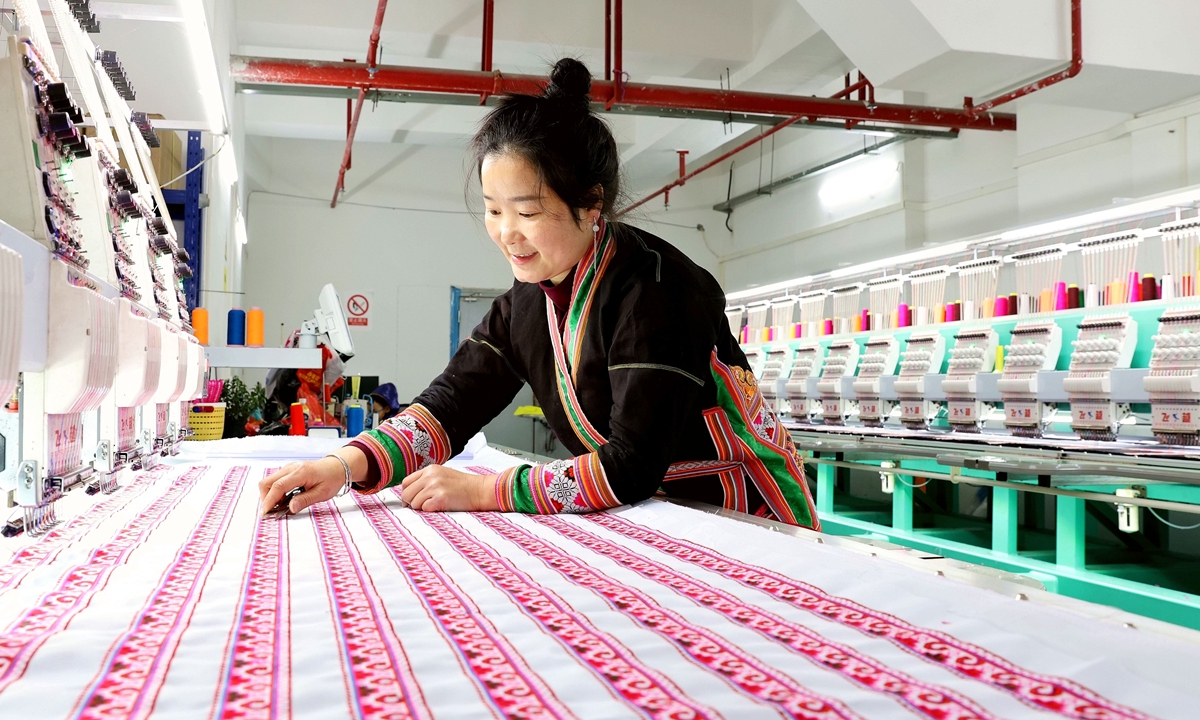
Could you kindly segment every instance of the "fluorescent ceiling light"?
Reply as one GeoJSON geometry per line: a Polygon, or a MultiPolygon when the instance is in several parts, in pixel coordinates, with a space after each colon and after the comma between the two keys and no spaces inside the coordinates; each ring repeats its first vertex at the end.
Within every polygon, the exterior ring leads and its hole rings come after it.
{"type": "Polygon", "coordinates": [[[755,287],[745,290],[727,294],[726,297],[728,301],[735,301],[742,298],[751,297],[783,290],[792,287],[809,283],[814,279],[812,275],[796,279],[764,286],[755,287]]]}
{"type": "Polygon", "coordinates": [[[1055,220],[1001,233],[999,238],[1003,241],[1014,241],[1069,232],[1091,226],[1120,221],[1135,216],[1172,208],[1192,206],[1200,200],[1200,185],[1163,194],[1157,196],[1071,217],[1055,220]]]}
{"type": "Polygon", "coordinates": [[[248,235],[244,219],[240,209],[236,213],[235,228],[235,233],[238,245],[241,246],[245,246],[248,242],[248,235]]]}
{"type": "Polygon", "coordinates": [[[217,72],[216,60],[202,0],[180,0],[191,58],[210,131],[215,134],[225,134],[227,126],[223,94],[217,72]]]}
{"type": "Polygon", "coordinates": [[[891,159],[873,157],[859,156],[855,162],[835,172],[829,173],[824,180],[818,193],[822,205],[828,208],[839,208],[863,201],[887,191],[895,184],[899,177],[897,162],[891,159]]]}

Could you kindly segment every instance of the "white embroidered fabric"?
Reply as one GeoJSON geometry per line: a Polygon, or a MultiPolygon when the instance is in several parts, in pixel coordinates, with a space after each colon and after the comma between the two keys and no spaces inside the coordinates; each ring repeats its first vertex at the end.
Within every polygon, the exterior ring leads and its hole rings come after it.
{"type": "MultiPolygon", "coordinates": [[[[374,496],[351,495],[284,520],[258,520],[257,480],[288,457],[320,457],[329,448],[307,439],[189,447],[186,462],[140,473],[113,495],[90,498],[81,514],[40,539],[14,539],[0,558],[0,718],[464,718],[501,717],[952,718],[1047,717],[1094,718],[1193,717],[1200,702],[1200,648],[1196,644],[979,588],[874,557],[659,501],[589,515],[536,517],[487,513],[419,513],[402,508],[391,489],[374,496]]],[[[476,472],[500,470],[516,461],[477,442],[451,464],[476,472]]]]}

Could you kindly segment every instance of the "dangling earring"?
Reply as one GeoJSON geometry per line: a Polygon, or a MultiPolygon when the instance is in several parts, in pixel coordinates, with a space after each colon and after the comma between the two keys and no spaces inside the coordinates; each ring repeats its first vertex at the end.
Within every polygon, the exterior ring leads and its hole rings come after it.
{"type": "Polygon", "coordinates": [[[599,216],[596,216],[593,221],[592,229],[594,233],[598,233],[600,229],[598,224],[599,216]]]}

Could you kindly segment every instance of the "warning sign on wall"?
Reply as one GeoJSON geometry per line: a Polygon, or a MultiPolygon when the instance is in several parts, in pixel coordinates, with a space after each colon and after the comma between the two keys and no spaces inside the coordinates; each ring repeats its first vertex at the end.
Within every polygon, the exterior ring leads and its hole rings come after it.
{"type": "Polygon", "coordinates": [[[350,296],[346,302],[347,322],[349,326],[354,327],[365,328],[369,326],[369,318],[370,302],[368,297],[363,294],[355,294],[350,296]]]}

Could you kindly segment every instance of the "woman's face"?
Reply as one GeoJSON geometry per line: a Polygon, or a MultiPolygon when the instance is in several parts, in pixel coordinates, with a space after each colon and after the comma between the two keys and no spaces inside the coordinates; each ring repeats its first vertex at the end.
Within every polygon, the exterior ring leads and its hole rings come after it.
{"type": "Polygon", "coordinates": [[[549,280],[556,284],[562,281],[583,256],[593,241],[592,223],[599,214],[596,210],[589,211],[582,223],[577,222],[573,213],[559,196],[541,182],[534,167],[525,159],[513,154],[487,156],[482,163],[481,176],[485,210],[485,222],[489,235],[509,261],[516,279],[523,282],[534,283],[549,280]]]}

